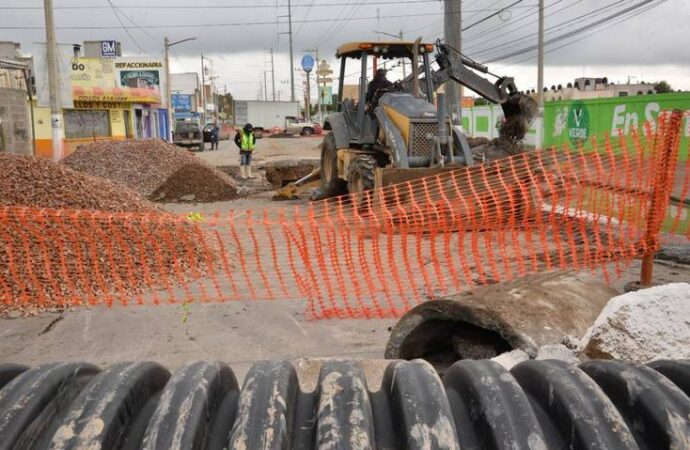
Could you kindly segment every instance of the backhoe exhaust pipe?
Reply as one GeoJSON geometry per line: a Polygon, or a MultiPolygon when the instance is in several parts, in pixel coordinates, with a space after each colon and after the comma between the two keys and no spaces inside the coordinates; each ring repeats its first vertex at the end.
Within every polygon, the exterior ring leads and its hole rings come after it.
{"type": "Polygon", "coordinates": [[[444,167],[445,163],[445,157],[443,153],[443,148],[447,148],[448,144],[447,115],[446,101],[444,93],[437,93],[437,119],[438,127],[436,141],[437,160],[440,167],[444,167]]]}

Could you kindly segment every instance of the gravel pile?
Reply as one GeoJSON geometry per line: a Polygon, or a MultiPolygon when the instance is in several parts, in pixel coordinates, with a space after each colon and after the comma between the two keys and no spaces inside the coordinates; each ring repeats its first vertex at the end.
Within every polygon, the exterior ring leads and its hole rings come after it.
{"type": "Polygon", "coordinates": [[[105,141],[82,146],[61,162],[72,169],[91,175],[109,179],[132,189],[150,200],[170,202],[179,201],[188,201],[203,202],[229,200],[237,198],[237,184],[232,178],[183,149],[159,140],[140,140],[136,141],[105,141]]]}
{"type": "Polygon", "coordinates": [[[56,209],[81,209],[116,212],[147,212],[158,211],[158,207],[131,190],[107,180],[93,177],[74,171],[45,159],[23,156],[18,156],[0,153],[0,206],[23,206],[56,209]]]}
{"type": "Polygon", "coordinates": [[[15,317],[31,315],[45,310],[62,309],[74,303],[119,301],[151,289],[174,285],[181,281],[191,279],[190,264],[194,264],[199,276],[203,275],[206,261],[204,252],[194,244],[198,232],[189,222],[181,222],[135,192],[109,181],[82,174],[46,160],[29,157],[0,154],[0,251],[0,317],[15,317]],[[78,219],[72,219],[74,211],[69,211],[61,217],[47,211],[40,214],[3,210],[7,206],[23,206],[36,208],[82,210],[78,219]],[[133,215],[118,214],[111,218],[105,213],[133,212],[133,215]]]}

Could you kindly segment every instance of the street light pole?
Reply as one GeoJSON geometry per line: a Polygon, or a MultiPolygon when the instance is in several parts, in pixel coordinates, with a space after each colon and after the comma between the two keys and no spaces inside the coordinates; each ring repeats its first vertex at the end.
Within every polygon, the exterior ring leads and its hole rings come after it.
{"type": "Polygon", "coordinates": [[[165,93],[166,97],[168,121],[168,135],[167,137],[169,142],[173,142],[172,130],[174,119],[174,109],[172,103],[171,82],[172,84],[169,60],[169,48],[180,43],[197,39],[194,37],[188,38],[171,43],[166,35],[164,39],[164,53],[166,77],[166,91],[165,93]]]}
{"type": "Polygon", "coordinates": [[[544,0],[539,0],[538,23],[538,89],[538,103],[541,112],[544,106],[544,94],[543,90],[544,86],[544,0]]]}
{"type": "Polygon", "coordinates": [[[291,12],[291,0],[288,0],[288,12],[289,34],[289,40],[290,62],[291,88],[291,101],[294,102],[295,100],[295,93],[294,70],[293,47],[292,19],[291,12]]]}
{"type": "Polygon", "coordinates": [[[202,113],[201,117],[202,121],[202,126],[205,126],[206,120],[206,104],[205,81],[205,76],[204,57],[202,52],[201,57],[201,70],[202,82],[201,89],[202,109],[202,113]]]}
{"type": "Polygon", "coordinates": [[[271,64],[272,82],[272,99],[275,103],[276,100],[275,81],[274,55],[273,50],[273,48],[270,49],[271,60],[271,64]]]}
{"type": "Polygon", "coordinates": [[[170,46],[168,37],[166,36],[164,39],[164,56],[165,60],[166,80],[166,92],[167,114],[168,129],[167,138],[168,142],[173,143],[173,133],[172,129],[174,117],[173,110],[172,102],[171,85],[171,73],[169,65],[169,46],[170,46]]]}
{"type": "Polygon", "coordinates": [[[63,121],[59,88],[59,78],[58,55],[53,16],[53,0],[44,0],[44,4],[46,35],[46,44],[48,65],[49,95],[51,110],[52,146],[52,161],[57,162],[63,157],[63,121]]]}

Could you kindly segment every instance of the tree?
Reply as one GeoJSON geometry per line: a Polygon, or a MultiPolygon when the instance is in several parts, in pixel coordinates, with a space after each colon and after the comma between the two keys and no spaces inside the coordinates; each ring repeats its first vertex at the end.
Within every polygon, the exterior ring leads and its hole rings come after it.
{"type": "Polygon", "coordinates": [[[656,93],[669,93],[674,91],[671,87],[666,81],[663,80],[658,82],[654,85],[654,89],[656,93]]]}
{"type": "Polygon", "coordinates": [[[481,97],[477,97],[479,98],[475,98],[474,102],[475,106],[478,106],[489,105],[489,101],[481,97]]]}

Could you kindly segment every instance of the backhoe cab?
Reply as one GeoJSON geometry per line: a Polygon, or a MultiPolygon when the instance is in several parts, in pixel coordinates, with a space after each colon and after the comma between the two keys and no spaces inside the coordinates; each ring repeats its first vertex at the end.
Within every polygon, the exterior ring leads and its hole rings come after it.
{"type": "Polygon", "coordinates": [[[336,55],[341,60],[338,90],[337,111],[326,118],[323,128],[329,132],[323,140],[321,155],[321,182],[323,194],[327,196],[360,192],[434,174],[457,166],[474,164],[474,157],[460,126],[454,123],[446,110],[444,95],[436,92],[441,85],[451,80],[462,84],[492,102],[503,106],[506,123],[519,124],[511,127],[519,140],[523,138],[536,112],[536,103],[530,98],[518,93],[511,77],[503,77],[492,83],[474,71],[490,74],[486,68],[456,53],[443,43],[424,43],[418,41],[358,42],[345,44],[338,48],[336,55]],[[369,80],[367,76],[371,57],[374,73],[380,61],[404,61],[411,70],[405,78],[394,82],[392,87],[377,91],[371,100],[365,101],[369,80]],[[358,64],[360,76],[356,99],[343,98],[346,69],[354,61],[358,64]],[[439,69],[431,70],[434,60],[439,69]]]}

